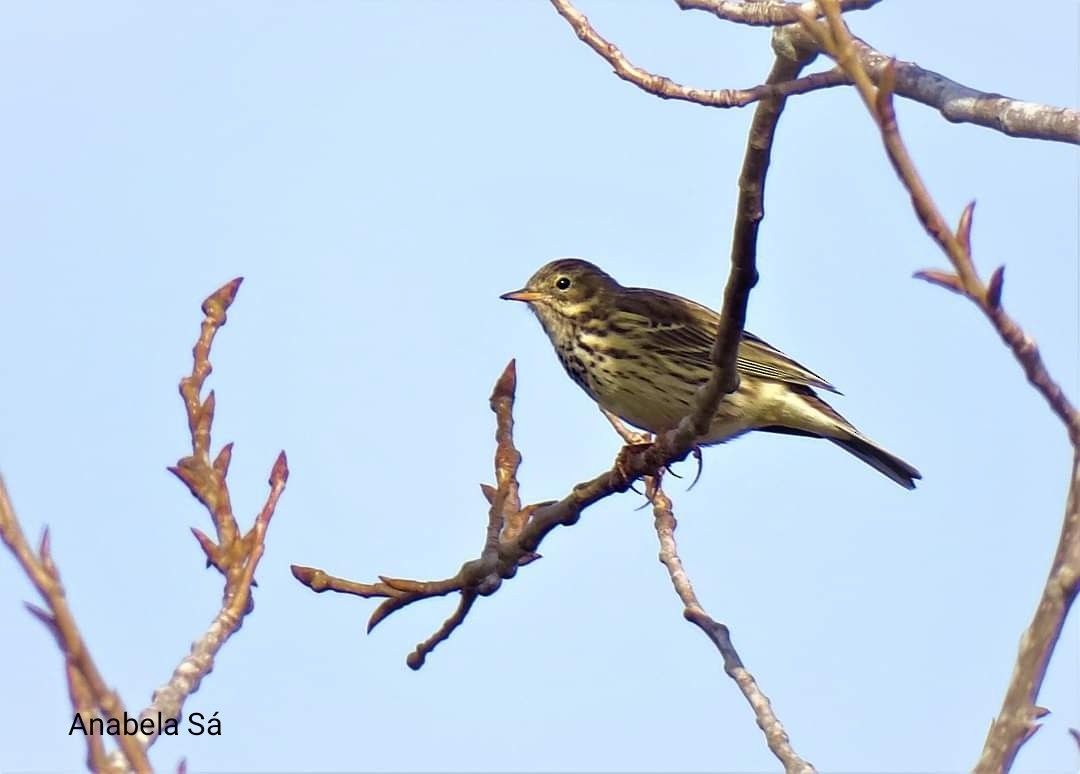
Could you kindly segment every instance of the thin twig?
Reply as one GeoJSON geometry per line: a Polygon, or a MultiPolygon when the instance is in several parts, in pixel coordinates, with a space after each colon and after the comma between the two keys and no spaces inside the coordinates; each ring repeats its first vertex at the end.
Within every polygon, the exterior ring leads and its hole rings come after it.
{"type": "Polygon", "coordinates": [[[646,492],[653,505],[654,523],[660,546],[659,560],[666,567],[675,590],[684,605],[683,617],[698,627],[713,643],[722,656],[725,671],[736,683],[753,710],[757,723],[764,733],[769,748],[783,764],[786,772],[813,772],[815,768],[796,753],[782,724],[774,712],[770,701],[761,689],[753,676],[746,668],[731,641],[728,627],[709,616],[699,601],[679,556],[674,533],[677,525],[670,499],[655,480],[650,476],[646,481],[646,492]]]}
{"type": "MultiPolygon", "coordinates": [[[[708,615],[699,601],[679,556],[674,533],[677,525],[671,500],[662,489],[659,476],[645,476],[645,496],[653,508],[654,524],[660,544],[659,560],[667,569],[675,590],[684,604],[684,618],[699,627],[721,653],[725,671],[736,683],[753,709],[758,724],[765,734],[768,747],[784,765],[787,772],[813,772],[815,768],[796,754],[782,725],[772,709],[771,703],[744,665],[731,641],[728,627],[716,621],[708,615]]],[[[631,430],[615,415],[605,409],[600,409],[625,444],[632,445],[650,442],[651,436],[631,430]]]]}
{"type": "Polygon", "coordinates": [[[837,69],[777,82],[769,82],[743,89],[702,89],[678,83],[665,76],[656,74],[635,65],[617,47],[602,36],[569,0],[550,0],[556,10],[571,26],[579,38],[610,64],[618,77],[653,95],[666,99],[674,99],[717,108],[743,107],[766,98],[800,94],[850,83],[846,75],[837,69]]]}
{"type": "Polygon", "coordinates": [[[460,596],[458,606],[455,611],[432,636],[423,642],[418,644],[414,650],[407,658],[407,665],[414,670],[422,667],[428,654],[432,652],[438,644],[448,639],[455,629],[462,624],[464,620],[478,596],[477,592],[470,589],[463,589],[460,596]]]}
{"type": "Polygon", "coordinates": [[[1035,344],[1002,308],[1003,266],[993,272],[987,284],[980,278],[971,255],[972,203],[965,209],[954,232],[949,226],[922,181],[900,135],[893,103],[894,67],[885,66],[878,87],[874,86],[855,50],[854,40],[841,18],[835,0],[821,0],[827,14],[827,24],[820,24],[807,15],[802,21],[804,27],[851,77],[879,128],[886,153],[911,198],[917,217],[951,262],[954,273],[932,270],[920,271],[916,276],[965,296],[983,312],[1021,366],[1027,378],[1062,422],[1074,448],[1073,467],[1059,542],[1043,592],[1031,622],[1021,639],[1020,649],[1000,713],[992,724],[975,771],[989,773],[1009,770],[1023,744],[1038,730],[1038,721],[1047,711],[1035,704],[1052,655],[1070,609],[1080,591],[1080,415],[1050,375],[1035,344]]]}

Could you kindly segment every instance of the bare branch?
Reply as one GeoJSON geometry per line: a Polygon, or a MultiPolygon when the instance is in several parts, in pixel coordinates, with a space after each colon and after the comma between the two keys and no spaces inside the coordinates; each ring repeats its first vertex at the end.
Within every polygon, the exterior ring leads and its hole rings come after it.
{"type": "Polygon", "coordinates": [[[783,764],[786,772],[810,773],[816,769],[796,753],[783,726],[773,711],[771,703],[743,663],[731,641],[728,627],[711,618],[700,603],[679,557],[674,533],[677,526],[670,499],[663,491],[656,478],[646,477],[646,492],[653,505],[654,522],[660,545],[659,559],[667,569],[673,585],[684,606],[684,618],[699,627],[722,654],[725,671],[736,683],[752,708],[758,725],[764,733],[769,748],[783,764]]]}
{"type": "Polygon", "coordinates": [[[897,95],[938,110],[944,118],[953,123],[968,123],[992,129],[1008,136],[1080,144],[1080,110],[1041,104],[978,90],[954,81],[936,72],[924,69],[911,61],[894,60],[858,38],[853,38],[852,44],[864,68],[875,83],[880,84],[886,68],[892,66],[894,70],[894,90],[897,95]]]}
{"type": "Polygon", "coordinates": [[[1023,639],[999,716],[993,721],[975,771],[987,773],[1009,771],[1022,745],[1038,730],[1038,721],[1047,711],[1035,704],[1052,655],[1070,609],[1080,591],[1080,415],[1047,370],[1036,345],[1002,308],[1003,268],[994,271],[988,284],[981,281],[970,252],[973,205],[966,207],[955,232],[949,226],[921,180],[899,132],[892,100],[895,68],[888,64],[882,71],[879,86],[875,87],[855,50],[855,44],[838,11],[836,0],[821,0],[827,14],[827,26],[818,23],[808,15],[802,20],[803,26],[851,76],[877,124],[890,161],[908,192],[919,220],[948,257],[955,274],[930,269],[915,275],[967,297],[983,312],[1018,361],[1028,379],[1064,424],[1074,449],[1073,467],[1059,542],[1038,606],[1023,639]]]}
{"type": "MultiPolygon", "coordinates": [[[[852,38],[852,47],[872,80],[879,84],[886,66],[894,67],[896,94],[936,109],[950,122],[975,124],[1012,136],[1079,144],[1080,140],[1080,111],[1026,101],[974,89],[910,62],[894,60],[858,38],[852,38]]],[[[775,83],[766,83],[744,89],[708,89],[686,86],[635,65],[613,44],[600,35],[570,0],[550,0],[556,9],[574,29],[579,38],[610,64],[618,76],[648,93],[666,99],[677,99],[716,108],[741,107],[766,98],[796,95],[850,83],[843,70],[835,69],[775,83]]],[[[675,0],[682,10],[706,10],[725,20],[750,25],[775,26],[777,34],[798,38],[798,28],[790,25],[803,18],[815,18],[822,13],[816,1],[802,4],[765,0],[761,2],[735,2],[731,0],[675,0]]],[[[846,0],[840,5],[844,11],[869,8],[881,0],[846,0]]]]}
{"type": "Polygon", "coordinates": [[[170,469],[208,510],[218,534],[218,545],[198,540],[206,552],[208,562],[222,572],[237,559],[240,551],[239,528],[233,514],[228,489],[224,482],[231,456],[231,444],[226,445],[212,464],[210,459],[211,431],[216,403],[214,392],[210,393],[204,402],[201,397],[202,387],[213,369],[209,357],[214,337],[227,320],[227,311],[236,296],[243,278],[236,278],[213,293],[202,304],[204,316],[199,337],[193,349],[193,365],[191,374],[181,379],[179,390],[186,410],[192,442],[192,454],[179,460],[176,466],[170,469]]]}
{"type": "MultiPolygon", "coordinates": [[[[489,595],[498,590],[503,579],[513,577],[518,568],[538,558],[533,549],[522,547],[522,537],[527,531],[533,516],[548,502],[521,507],[517,471],[522,458],[513,441],[513,407],[516,384],[516,364],[512,359],[497,380],[489,404],[497,419],[495,463],[497,487],[483,486],[482,490],[489,503],[489,516],[484,545],[479,558],[465,563],[456,575],[439,581],[421,581],[384,577],[374,584],[359,583],[335,577],[319,569],[297,565],[292,565],[293,576],[316,592],[332,591],[360,596],[385,598],[369,619],[369,631],[394,612],[420,600],[455,593],[462,595],[457,610],[429,639],[419,644],[406,661],[411,668],[420,669],[428,654],[463,622],[477,597],[489,595]]],[[[558,525],[552,522],[547,531],[558,525]]]]}
{"type": "Polygon", "coordinates": [[[1037,720],[1047,713],[1036,702],[1051,658],[1071,608],[1080,590],[1080,450],[1075,450],[1072,471],[1061,534],[1048,577],[1031,622],[1021,639],[1019,651],[999,715],[992,723],[979,760],[974,770],[983,774],[1009,770],[1020,748],[1039,728],[1037,720]]]}
{"type": "MultiPolygon", "coordinates": [[[[192,645],[189,654],[180,662],[167,682],[154,692],[151,704],[141,712],[141,717],[179,718],[187,698],[197,690],[203,678],[212,671],[215,657],[227,640],[241,628],[244,619],[253,609],[251,594],[255,571],[264,552],[266,533],[280,497],[286,485],[289,473],[285,454],[281,451],[273,467],[269,480],[270,488],[265,502],[252,527],[243,538],[247,550],[236,563],[225,567],[226,584],[223,605],[206,630],[192,645]]],[[[144,735],[140,732],[138,739],[148,747],[155,741],[156,735],[144,735]]]]}
{"type": "Polygon", "coordinates": [[[477,598],[477,592],[467,589],[462,591],[457,609],[431,637],[416,646],[415,650],[407,657],[407,665],[415,670],[423,666],[428,654],[434,650],[436,646],[447,639],[464,620],[477,598]]]}
{"type": "MultiPolygon", "coordinates": [[[[251,529],[241,537],[232,509],[226,480],[232,444],[226,445],[212,462],[209,455],[215,402],[212,392],[204,402],[199,394],[212,369],[209,359],[213,339],[226,320],[226,312],[242,280],[236,279],[216,291],[202,304],[205,317],[193,354],[192,374],[181,380],[180,389],[185,405],[193,452],[171,469],[208,510],[217,530],[217,544],[199,530],[193,530],[210,563],[226,576],[223,605],[205,634],[194,644],[169,681],[154,693],[152,704],[140,713],[137,733],[121,733],[118,737],[119,750],[107,756],[100,735],[86,733],[88,766],[95,771],[118,770],[150,771],[146,752],[161,729],[157,718],[179,720],[184,702],[213,667],[213,658],[228,638],[239,629],[244,617],[252,610],[251,593],[255,570],[264,551],[266,532],[289,475],[284,452],[280,453],[271,471],[269,494],[251,529]],[[143,719],[151,719],[154,733],[143,733],[143,719]]],[[[30,612],[43,622],[55,637],[66,659],[69,691],[75,712],[85,723],[100,712],[126,727],[127,713],[116,694],[108,689],[97,669],[68,609],[59,574],[50,552],[48,530],[44,534],[37,555],[30,549],[15,517],[3,482],[0,478],[0,534],[47,603],[48,611],[30,607],[30,612]]]]}
{"type": "MultiPolygon", "coordinates": [[[[218,331],[227,322],[227,312],[235,298],[243,278],[235,278],[210,295],[202,304],[204,316],[199,337],[193,349],[192,373],[179,382],[191,434],[192,454],[182,458],[170,469],[205,507],[215,527],[217,543],[196,528],[192,530],[207,559],[207,564],[216,568],[225,578],[222,606],[205,631],[192,645],[188,655],[180,662],[167,682],[154,692],[151,704],[142,711],[141,717],[179,719],[186,699],[198,689],[202,679],[212,670],[215,657],[225,643],[241,627],[244,617],[253,610],[252,591],[255,571],[264,552],[266,532],[289,476],[286,453],[280,452],[271,470],[267,497],[251,528],[242,536],[233,511],[226,477],[231,459],[232,443],[227,443],[211,461],[211,433],[216,401],[212,390],[204,402],[200,396],[206,379],[213,370],[209,358],[213,341],[218,331]]],[[[140,732],[135,738],[146,748],[154,743],[157,734],[146,735],[140,732]]]]}
{"type": "MultiPolygon", "coordinates": [[[[619,77],[647,92],[664,99],[675,99],[718,108],[742,107],[764,99],[800,94],[850,83],[847,77],[839,68],[783,81],[772,81],[745,89],[701,89],[680,84],[667,77],[650,72],[635,65],[613,44],[608,41],[593,28],[586,17],[568,0],[552,0],[552,4],[574,30],[579,38],[610,64],[619,77]]],[[[749,8],[773,7],[763,3],[745,6],[749,8]]]]}
{"type": "MultiPolygon", "coordinates": [[[[65,658],[70,692],[75,712],[86,719],[100,712],[123,727],[126,711],[118,695],[107,686],[93,659],[70,610],[58,570],[51,556],[47,530],[43,536],[37,553],[31,548],[16,517],[4,480],[0,475],[0,537],[16,559],[46,604],[49,612],[42,611],[36,615],[51,630],[65,658]]],[[[137,772],[151,771],[144,747],[132,736],[121,734],[117,739],[121,765],[137,772]]],[[[91,742],[92,735],[87,734],[88,762],[101,763],[104,748],[91,742]]]]}

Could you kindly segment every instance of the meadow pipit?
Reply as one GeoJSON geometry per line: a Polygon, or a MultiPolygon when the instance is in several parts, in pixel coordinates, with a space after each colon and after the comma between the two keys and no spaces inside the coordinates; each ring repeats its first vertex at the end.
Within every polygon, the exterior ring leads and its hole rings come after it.
{"type": "MultiPolygon", "coordinates": [[[[641,429],[660,434],[672,428],[692,410],[697,390],[708,381],[712,370],[711,353],[719,322],[719,314],[688,299],[658,290],[622,286],[598,267],[583,260],[566,258],[550,262],[535,273],[523,289],[505,294],[500,298],[526,302],[539,319],[567,373],[602,407],[641,429]]],[[[815,393],[814,388],[838,393],[831,384],[749,332],[744,332],[738,353],[739,388],[720,402],[709,432],[697,441],[702,444],[720,444],[753,429],[828,439],[910,490],[921,476],[916,469],[867,438],[815,393]]]]}

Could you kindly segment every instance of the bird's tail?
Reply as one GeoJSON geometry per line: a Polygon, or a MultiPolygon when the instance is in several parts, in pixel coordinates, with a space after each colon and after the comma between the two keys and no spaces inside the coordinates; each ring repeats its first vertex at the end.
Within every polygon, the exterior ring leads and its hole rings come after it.
{"type": "Polygon", "coordinates": [[[900,485],[910,490],[915,488],[914,480],[922,478],[919,471],[903,460],[858,434],[847,438],[828,438],[834,443],[873,467],[900,485]]]}
{"type": "Polygon", "coordinates": [[[807,431],[813,426],[813,433],[829,440],[876,469],[892,480],[909,490],[915,489],[915,480],[921,479],[921,475],[917,469],[864,436],[847,420],[827,403],[806,387],[801,390],[793,390],[793,395],[798,394],[804,404],[816,410],[817,418],[809,414],[804,415],[807,431]]]}

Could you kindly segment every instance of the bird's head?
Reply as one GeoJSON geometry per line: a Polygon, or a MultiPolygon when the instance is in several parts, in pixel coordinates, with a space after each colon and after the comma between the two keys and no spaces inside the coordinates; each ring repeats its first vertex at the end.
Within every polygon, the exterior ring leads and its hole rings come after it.
{"type": "Polygon", "coordinates": [[[580,324],[599,315],[610,302],[610,296],[620,287],[614,279],[594,264],[575,258],[561,258],[542,266],[529,280],[523,289],[503,294],[500,299],[526,302],[549,330],[552,324],[580,324]]]}

